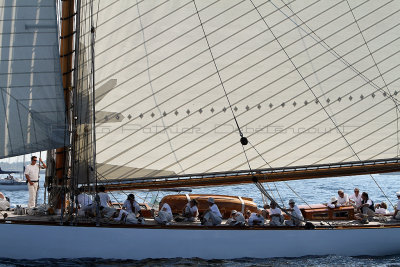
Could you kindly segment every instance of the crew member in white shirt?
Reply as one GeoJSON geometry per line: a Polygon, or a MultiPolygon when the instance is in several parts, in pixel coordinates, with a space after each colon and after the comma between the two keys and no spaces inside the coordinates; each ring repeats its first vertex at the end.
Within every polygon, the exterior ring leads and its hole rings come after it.
{"type": "Polygon", "coordinates": [[[115,212],[113,216],[114,221],[116,221],[125,224],[143,224],[145,223],[144,218],[137,218],[134,214],[126,211],[127,210],[121,209],[118,214],[118,211],[115,212]]]}
{"type": "Polygon", "coordinates": [[[169,205],[170,204],[164,203],[162,207],[158,212],[158,215],[154,218],[156,222],[160,223],[158,224],[168,225],[170,224],[173,218],[172,211],[169,205]]]}
{"type": "Polygon", "coordinates": [[[99,186],[99,192],[98,194],[100,203],[100,207],[106,208],[107,207],[112,207],[112,203],[110,198],[108,194],[105,191],[105,187],[103,186],[99,186]]]}
{"type": "Polygon", "coordinates": [[[341,206],[337,203],[337,199],[336,197],[332,197],[329,204],[327,204],[328,209],[329,208],[334,208],[339,207],[341,206]]]}
{"type": "Polygon", "coordinates": [[[211,197],[209,197],[208,200],[209,208],[205,213],[203,217],[202,224],[208,226],[213,226],[221,224],[222,220],[222,216],[219,210],[217,205],[215,203],[214,199],[211,197]]]}
{"type": "Polygon", "coordinates": [[[397,194],[396,195],[398,200],[397,204],[393,217],[395,219],[400,220],[400,211],[399,213],[400,209],[400,191],[395,193],[397,194]]]}
{"type": "Polygon", "coordinates": [[[349,205],[349,198],[347,194],[346,193],[345,194],[343,190],[339,190],[338,193],[338,200],[337,204],[341,206],[345,206],[349,205]]]}
{"type": "Polygon", "coordinates": [[[39,186],[39,173],[40,169],[44,169],[48,166],[43,162],[41,158],[39,158],[40,163],[43,165],[37,164],[37,157],[32,155],[31,159],[31,163],[25,167],[25,172],[24,172],[27,182],[29,194],[28,208],[32,208],[36,206],[37,193],[39,186]]]}
{"type": "Polygon", "coordinates": [[[375,214],[389,215],[389,211],[387,209],[387,204],[384,202],[379,203],[381,204],[376,204],[375,207],[375,214]]]}
{"type": "Polygon", "coordinates": [[[1,191],[0,193],[0,210],[6,210],[10,208],[10,204],[6,197],[5,196],[1,191]]]}
{"type": "Polygon", "coordinates": [[[285,223],[286,225],[291,226],[302,226],[303,224],[304,218],[300,210],[296,204],[295,206],[295,201],[292,199],[290,199],[289,202],[289,206],[290,208],[286,210],[290,213],[291,218],[290,220],[286,220],[285,223]]]}
{"type": "Polygon", "coordinates": [[[350,202],[356,209],[360,208],[361,204],[362,201],[361,196],[359,189],[360,188],[354,188],[354,194],[352,194],[349,198],[350,202]]]}
{"type": "Polygon", "coordinates": [[[92,201],[91,197],[84,192],[84,187],[80,187],[79,190],[80,194],[77,197],[78,207],[79,209],[78,214],[81,215],[87,215],[91,210],[92,212],[92,201]]]}
{"type": "Polygon", "coordinates": [[[270,225],[273,226],[282,226],[284,219],[282,215],[282,212],[280,208],[278,208],[276,202],[272,201],[270,204],[270,210],[269,215],[271,219],[270,221],[270,225]]]}
{"type": "Polygon", "coordinates": [[[232,210],[231,213],[231,217],[227,220],[225,224],[232,226],[241,226],[245,225],[245,218],[243,214],[244,213],[239,212],[235,210],[232,210]]]}
{"type": "Polygon", "coordinates": [[[192,199],[189,203],[187,203],[183,212],[183,216],[185,217],[185,221],[189,221],[192,222],[196,221],[199,213],[198,212],[198,202],[196,199],[192,199]]]}
{"type": "Polygon", "coordinates": [[[251,214],[248,220],[248,225],[251,226],[257,226],[264,225],[264,218],[261,213],[261,210],[257,210],[257,212],[255,213],[251,213],[251,214]]]}
{"type": "Polygon", "coordinates": [[[129,194],[127,198],[123,204],[123,206],[122,208],[126,210],[128,213],[132,213],[133,214],[137,217],[139,215],[142,217],[141,209],[139,204],[135,199],[135,198],[134,194],[129,194]]]}

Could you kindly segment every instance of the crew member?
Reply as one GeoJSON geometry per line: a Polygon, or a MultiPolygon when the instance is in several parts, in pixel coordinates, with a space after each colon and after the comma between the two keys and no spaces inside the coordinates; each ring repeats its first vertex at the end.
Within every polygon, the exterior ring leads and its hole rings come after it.
{"type": "Polygon", "coordinates": [[[189,221],[192,222],[196,221],[199,213],[198,210],[198,202],[196,199],[192,199],[185,207],[184,211],[183,212],[183,217],[185,217],[185,221],[189,221]]]}
{"type": "Polygon", "coordinates": [[[31,163],[25,167],[25,172],[24,172],[27,182],[28,186],[29,196],[28,208],[32,208],[36,206],[37,193],[39,186],[39,173],[40,169],[44,169],[47,168],[46,164],[43,162],[41,158],[39,158],[40,163],[42,163],[42,165],[36,164],[37,162],[37,157],[32,155],[31,159],[31,163]]]}
{"type": "Polygon", "coordinates": [[[289,206],[290,208],[286,210],[290,213],[290,220],[285,221],[285,224],[289,226],[302,226],[304,219],[304,218],[300,210],[296,204],[295,206],[295,201],[292,199],[290,199],[289,202],[289,206]]]}
{"type": "Polygon", "coordinates": [[[164,203],[161,209],[158,211],[158,215],[154,218],[157,223],[164,225],[170,225],[173,218],[173,216],[171,208],[168,203],[164,203]]]}
{"type": "Polygon", "coordinates": [[[397,194],[396,195],[398,200],[396,208],[394,213],[393,218],[396,219],[400,220],[400,211],[399,213],[400,209],[400,191],[395,193],[397,194]]]}
{"type": "Polygon", "coordinates": [[[79,189],[80,194],[77,197],[78,207],[79,209],[78,214],[81,215],[88,215],[88,213],[91,213],[92,209],[93,209],[91,197],[84,192],[84,188],[82,185],[79,189]]]}
{"type": "Polygon", "coordinates": [[[222,216],[219,210],[217,205],[215,203],[213,198],[209,196],[208,200],[209,208],[205,213],[203,217],[202,224],[208,226],[213,226],[221,224],[222,220],[222,216]]]}
{"type": "Polygon", "coordinates": [[[137,217],[137,215],[143,216],[142,215],[139,203],[135,200],[135,198],[134,194],[129,194],[127,198],[123,204],[123,209],[125,209],[128,213],[132,213],[133,214],[137,217]]]}

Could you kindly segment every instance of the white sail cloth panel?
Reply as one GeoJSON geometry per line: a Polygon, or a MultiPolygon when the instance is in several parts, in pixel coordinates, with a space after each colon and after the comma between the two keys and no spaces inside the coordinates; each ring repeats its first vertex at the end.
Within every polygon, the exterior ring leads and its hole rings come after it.
{"type": "Polygon", "coordinates": [[[65,108],[61,76],[58,43],[57,19],[55,1],[50,0],[42,1],[10,1],[0,0],[0,130],[0,158],[8,157],[65,146],[65,108]]]}
{"type": "MultiPolygon", "coordinates": [[[[239,1],[224,0],[220,1],[195,1],[222,80],[242,132],[257,150],[249,145],[245,147],[252,168],[278,167],[398,157],[398,134],[396,108],[400,68],[400,28],[398,20],[400,5],[399,1],[280,1],[252,1],[239,1]]],[[[213,62],[193,1],[95,1],[93,6],[96,30],[96,86],[99,91],[108,82],[115,81],[108,91],[102,90],[100,100],[96,102],[96,113],[105,112],[108,116],[97,117],[97,161],[102,164],[102,175],[109,178],[128,178],[159,175],[201,173],[247,169],[248,165],[239,141],[240,137],[213,62]],[[126,167],[122,173],[118,166],[126,167]]]]}

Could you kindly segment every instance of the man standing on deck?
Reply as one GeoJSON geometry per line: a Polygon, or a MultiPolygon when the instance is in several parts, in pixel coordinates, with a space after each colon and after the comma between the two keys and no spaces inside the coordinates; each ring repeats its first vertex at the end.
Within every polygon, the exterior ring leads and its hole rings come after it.
{"type": "Polygon", "coordinates": [[[37,162],[37,157],[32,155],[31,160],[31,164],[30,164],[25,167],[25,172],[24,172],[27,182],[29,193],[29,197],[28,208],[32,208],[36,206],[36,199],[37,193],[39,186],[39,173],[40,169],[44,169],[48,167],[46,165],[40,157],[39,159],[42,164],[42,166],[38,165],[40,164],[36,164],[37,162]]]}

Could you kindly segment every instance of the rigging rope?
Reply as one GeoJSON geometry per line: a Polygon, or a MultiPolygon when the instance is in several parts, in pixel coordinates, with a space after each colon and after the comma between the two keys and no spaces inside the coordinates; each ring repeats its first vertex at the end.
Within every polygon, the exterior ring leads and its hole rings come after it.
{"type": "Polygon", "coordinates": [[[236,115],[235,115],[230,101],[228,97],[228,95],[223,82],[218,68],[216,64],[214,56],[212,52],[211,47],[208,40],[207,35],[204,28],[195,0],[193,0],[194,5],[196,10],[196,13],[200,22],[200,25],[202,29],[204,36],[204,38],[206,42],[208,47],[208,51],[209,51],[219,79],[221,85],[224,91],[224,93],[228,102],[229,106],[230,109],[236,125],[240,136],[241,136],[241,142],[242,144],[246,144],[247,139],[244,137],[237,120],[236,115]]]}

